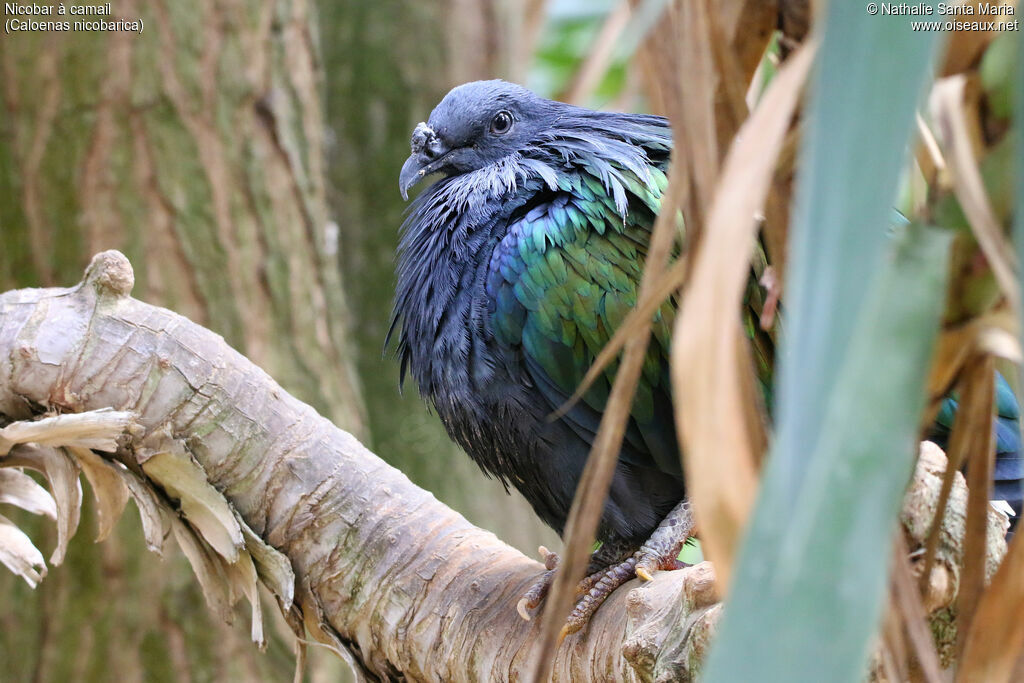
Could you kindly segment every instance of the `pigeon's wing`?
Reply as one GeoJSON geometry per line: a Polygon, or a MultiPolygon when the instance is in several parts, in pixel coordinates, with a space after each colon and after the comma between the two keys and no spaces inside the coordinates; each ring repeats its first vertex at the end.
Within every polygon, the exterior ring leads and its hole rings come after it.
{"type": "MultiPolygon", "coordinates": [[[[524,370],[539,401],[552,411],[562,407],[579,385],[598,354],[635,304],[651,231],[667,181],[662,171],[650,166],[643,176],[621,169],[606,180],[586,172],[561,174],[555,189],[540,195],[511,217],[507,233],[492,253],[486,285],[491,329],[496,340],[524,370]]],[[[637,466],[655,468],[682,478],[672,412],[668,372],[669,336],[676,303],[667,300],[654,316],[653,334],[629,422],[621,458],[637,466]]],[[[592,444],[617,366],[612,363],[578,403],[561,416],[580,440],[592,444]]]]}

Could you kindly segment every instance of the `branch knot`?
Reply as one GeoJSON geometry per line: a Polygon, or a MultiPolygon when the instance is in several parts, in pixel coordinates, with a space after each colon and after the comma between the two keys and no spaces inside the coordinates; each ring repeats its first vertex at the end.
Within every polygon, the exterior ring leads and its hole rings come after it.
{"type": "Polygon", "coordinates": [[[101,296],[107,292],[117,298],[129,296],[134,285],[134,274],[131,264],[125,255],[116,250],[106,250],[95,255],[86,269],[84,277],[85,282],[93,285],[101,296]]]}

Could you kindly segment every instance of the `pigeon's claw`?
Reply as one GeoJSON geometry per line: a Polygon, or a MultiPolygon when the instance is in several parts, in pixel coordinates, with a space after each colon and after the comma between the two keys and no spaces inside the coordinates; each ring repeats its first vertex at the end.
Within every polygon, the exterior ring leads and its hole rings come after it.
{"type": "Polygon", "coordinates": [[[543,601],[553,584],[557,567],[559,563],[559,557],[556,553],[549,551],[545,546],[540,546],[538,550],[545,566],[545,571],[529,589],[517,603],[517,611],[522,618],[527,621],[531,620],[530,611],[537,608],[543,601]]]}

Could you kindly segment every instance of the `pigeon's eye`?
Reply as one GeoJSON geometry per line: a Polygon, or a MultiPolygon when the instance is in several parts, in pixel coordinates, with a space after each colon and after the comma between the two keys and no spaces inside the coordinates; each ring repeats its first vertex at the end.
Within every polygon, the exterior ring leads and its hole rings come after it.
{"type": "Polygon", "coordinates": [[[508,111],[502,110],[497,113],[492,120],[490,126],[491,133],[498,135],[503,135],[511,130],[513,123],[513,119],[511,115],[508,111]]]}

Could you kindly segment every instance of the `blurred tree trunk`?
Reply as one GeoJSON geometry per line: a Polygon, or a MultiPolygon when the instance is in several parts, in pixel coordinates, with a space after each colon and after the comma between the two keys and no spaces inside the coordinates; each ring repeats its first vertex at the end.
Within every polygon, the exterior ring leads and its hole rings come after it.
{"type": "Polygon", "coordinates": [[[496,3],[479,0],[450,0],[425,3],[402,0],[344,3],[322,0],[319,5],[326,83],[327,124],[333,136],[328,153],[329,200],[340,225],[342,269],[354,319],[357,363],[368,409],[370,446],[424,488],[480,526],[494,531],[504,540],[532,555],[538,543],[557,543],[554,534],[541,525],[520,495],[507,496],[498,482],[486,479],[476,466],[451,443],[437,417],[429,413],[412,382],[407,382],[402,400],[398,399],[398,365],[390,355],[382,360],[394,286],[394,259],[404,208],[397,186],[398,171],[409,152],[409,137],[415,124],[426,117],[449,88],[467,80],[514,75],[525,68],[524,43],[512,39],[535,31],[542,3],[496,3]]]}
{"type": "MultiPolygon", "coordinates": [[[[358,383],[345,348],[346,313],[337,265],[337,234],[327,230],[323,177],[321,75],[312,9],[307,0],[187,2],[123,0],[113,6],[120,18],[143,18],[144,33],[21,33],[4,36],[0,49],[0,289],[72,283],[95,251],[122,249],[135,263],[139,298],[171,308],[215,330],[294,393],[348,430],[362,435],[365,421],[358,383]]],[[[136,518],[129,514],[121,524],[119,543],[74,543],[66,562],[34,593],[6,572],[0,572],[0,594],[5,595],[0,650],[5,680],[281,680],[291,676],[290,638],[277,637],[267,658],[249,644],[245,623],[230,629],[209,616],[198,588],[179,554],[163,564],[143,548],[136,518]]]]}

